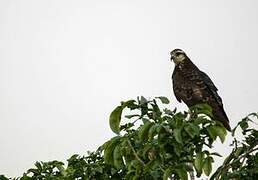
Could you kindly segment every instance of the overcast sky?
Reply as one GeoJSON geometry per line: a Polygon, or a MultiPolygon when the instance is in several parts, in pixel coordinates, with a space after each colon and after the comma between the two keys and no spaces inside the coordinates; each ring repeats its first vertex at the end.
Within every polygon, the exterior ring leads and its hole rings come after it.
{"type": "MultiPolygon", "coordinates": [[[[22,175],[24,171],[31,167],[36,160],[46,161],[55,159],[64,161],[75,153],[86,154],[86,150],[93,150],[114,135],[109,128],[108,119],[110,112],[123,100],[134,98],[140,95],[151,97],[163,95],[169,97],[172,103],[171,108],[176,106],[186,110],[186,106],[177,102],[172,91],[171,75],[174,66],[169,60],[169,52],[175,48],[182,48],[197,66],[208,74],[216,85],[223,100],[226,111],[230,119],[231,126],[235,126],[238,120],[249,113],[258,110],[258,75],[257,71],[258,61],[257,55],[258,51],[258,1],[252,0],[179,1],[165,0],[157,1],[145,0],[116,0],[103,1],[75,0],[71,1],[59,0],[16,0],[0,0],[0,172],[10,176],[22,175]]],[[[227,154],[227,145],[218,143],[219,151],[227,154]]]]}

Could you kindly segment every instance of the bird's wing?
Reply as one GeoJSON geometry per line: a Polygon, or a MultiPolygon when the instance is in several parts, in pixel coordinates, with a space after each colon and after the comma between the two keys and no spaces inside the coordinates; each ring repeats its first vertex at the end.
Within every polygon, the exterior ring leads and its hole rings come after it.
{"type": "Polygon", "coordinates": [[[203,78],[203,79],[208,86],[213,90],[215,91],[219,90],[217,88],[207,74],[201,71],[199,71],[201,75],[203,78]]]}
{"type": "Polygon", "coordinates": [[[201,71],[199,71],[201,76],[202,77],[204,82],[209,89],[212,93],[213,96],[219,104],[220,105],[222,106],[222,100],[218,94],[217,92],[218,90],[217,88],[207,74],[201,71]]]}
{"type": "Polygon", "coordinates": [[[207,87],[212,94],[212,98],[216,101],[217,105],[215,104],[212,105],[213,111],[213,113],[214,117],[218,119],[224,125],[227,130],[231,131],[230,125],[229,124],[229,120],[225,112],[223,107],[222,100],[218,94],[217,92],[218,90],[212,81],[209,77],[208,75],[201,71],[200,70],[200,75],[201,75],[204,82],[207,87]]]}
{"type": "Polygon", "coordinates": [[[175,78],[172,78],[173,88],[174,93],[176,98],[180,103],[181,101],[180,88],[179,86],[178,88],[178,83],[173,79],[175,78]]]}

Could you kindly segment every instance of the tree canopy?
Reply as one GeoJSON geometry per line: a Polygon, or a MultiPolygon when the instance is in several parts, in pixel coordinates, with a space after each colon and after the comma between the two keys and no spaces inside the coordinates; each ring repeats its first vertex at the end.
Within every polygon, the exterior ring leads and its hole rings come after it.
{"type": "Polygon", "coordinates": [[[102,145],[95,151],[82,156],[76,154],[70,157],[66,163],[57,160],[46,162],[39,161],[35,163],[35,167],[28,169],[21,177],[9,178],[0,174],[0,180],[14,179],[17,180],[32,180],[36,179],[41,180],[49,179],[66,180],[76,179],[81,180],[123,179],[128,180],[148,180],[171,179],[175,180],[180,179],[185,180],[205,176],[210,179],[220,179],[224,180],[233,179],[258,179],[258,132],[254,127],[258,117],[258,113],[252,113],[242,119],[232,131],[233,140],[231,145],[232,151],[225,159],[221,166],[211,174],[215,156],[222,156],[217,152],[213,152],[214,143],[218,138],[222,144],[225,140],[227,132],[223,125],[219,122],[214,120],[211,108],[205,104],[201,104],[191,107],[188,111],[182,112],[167,107],[171,106],[167,97],[156,97],[152,99],[147,99],[143,97],[139,97],[135,100],[124,101],[111,112],[109,120],[110,128],[116,135],[102,145]],[[240,138],[235,134],[244,135],[240,138]]]}

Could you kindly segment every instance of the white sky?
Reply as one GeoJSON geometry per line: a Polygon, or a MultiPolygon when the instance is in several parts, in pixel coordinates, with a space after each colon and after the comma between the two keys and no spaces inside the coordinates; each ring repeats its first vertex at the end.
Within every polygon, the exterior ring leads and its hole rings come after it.
{"type": "MultiPolygon", "coordinates": [[[[114,135],[109,128],[108,123],[109,114],[120,101],[135,98],[140,95],[151,97],[162,95],[170,98],[174,107],[178,105],[182,109],[186,109],[184,105],[177,102],[172,91],[171,75],[174,66],[169,60],[169,52],[175,48],[182,48],[194,62],[197,66],[208,74],[217,86],[232,126],[235,126],[239,119],[249,113],[258,110],[258,85],[257,64],[258,40],[258,3],[254,0],[177,1],[167,0],[158,1],[142,0],[93,1],[85,0],[78,1],[52,0],[39,1],[35,0],[0,0],[0,172],[9,176],[21,175],[26,170],[31,167],[36,160],[46,161],[55,159],[64,161],[74,153],[85,154],[87,150],[93,150],[114,135]]],[[[229,151],[227,145],[218,143],[218,150],[223,153],[229,151]]]]}

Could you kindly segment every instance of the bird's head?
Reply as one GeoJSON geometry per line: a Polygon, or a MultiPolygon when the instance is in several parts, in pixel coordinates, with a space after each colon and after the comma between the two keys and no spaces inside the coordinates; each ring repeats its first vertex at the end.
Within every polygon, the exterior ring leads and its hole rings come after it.
{"type": "Polygon", "coordinates": [[[175,50],[171,51],[170,56],[171,54],[171,61],[173,60],[175,64],[176,65],[177,65],[183,62],[187,57],[184,51],[180,49],[173,49],[175,50]]]}

